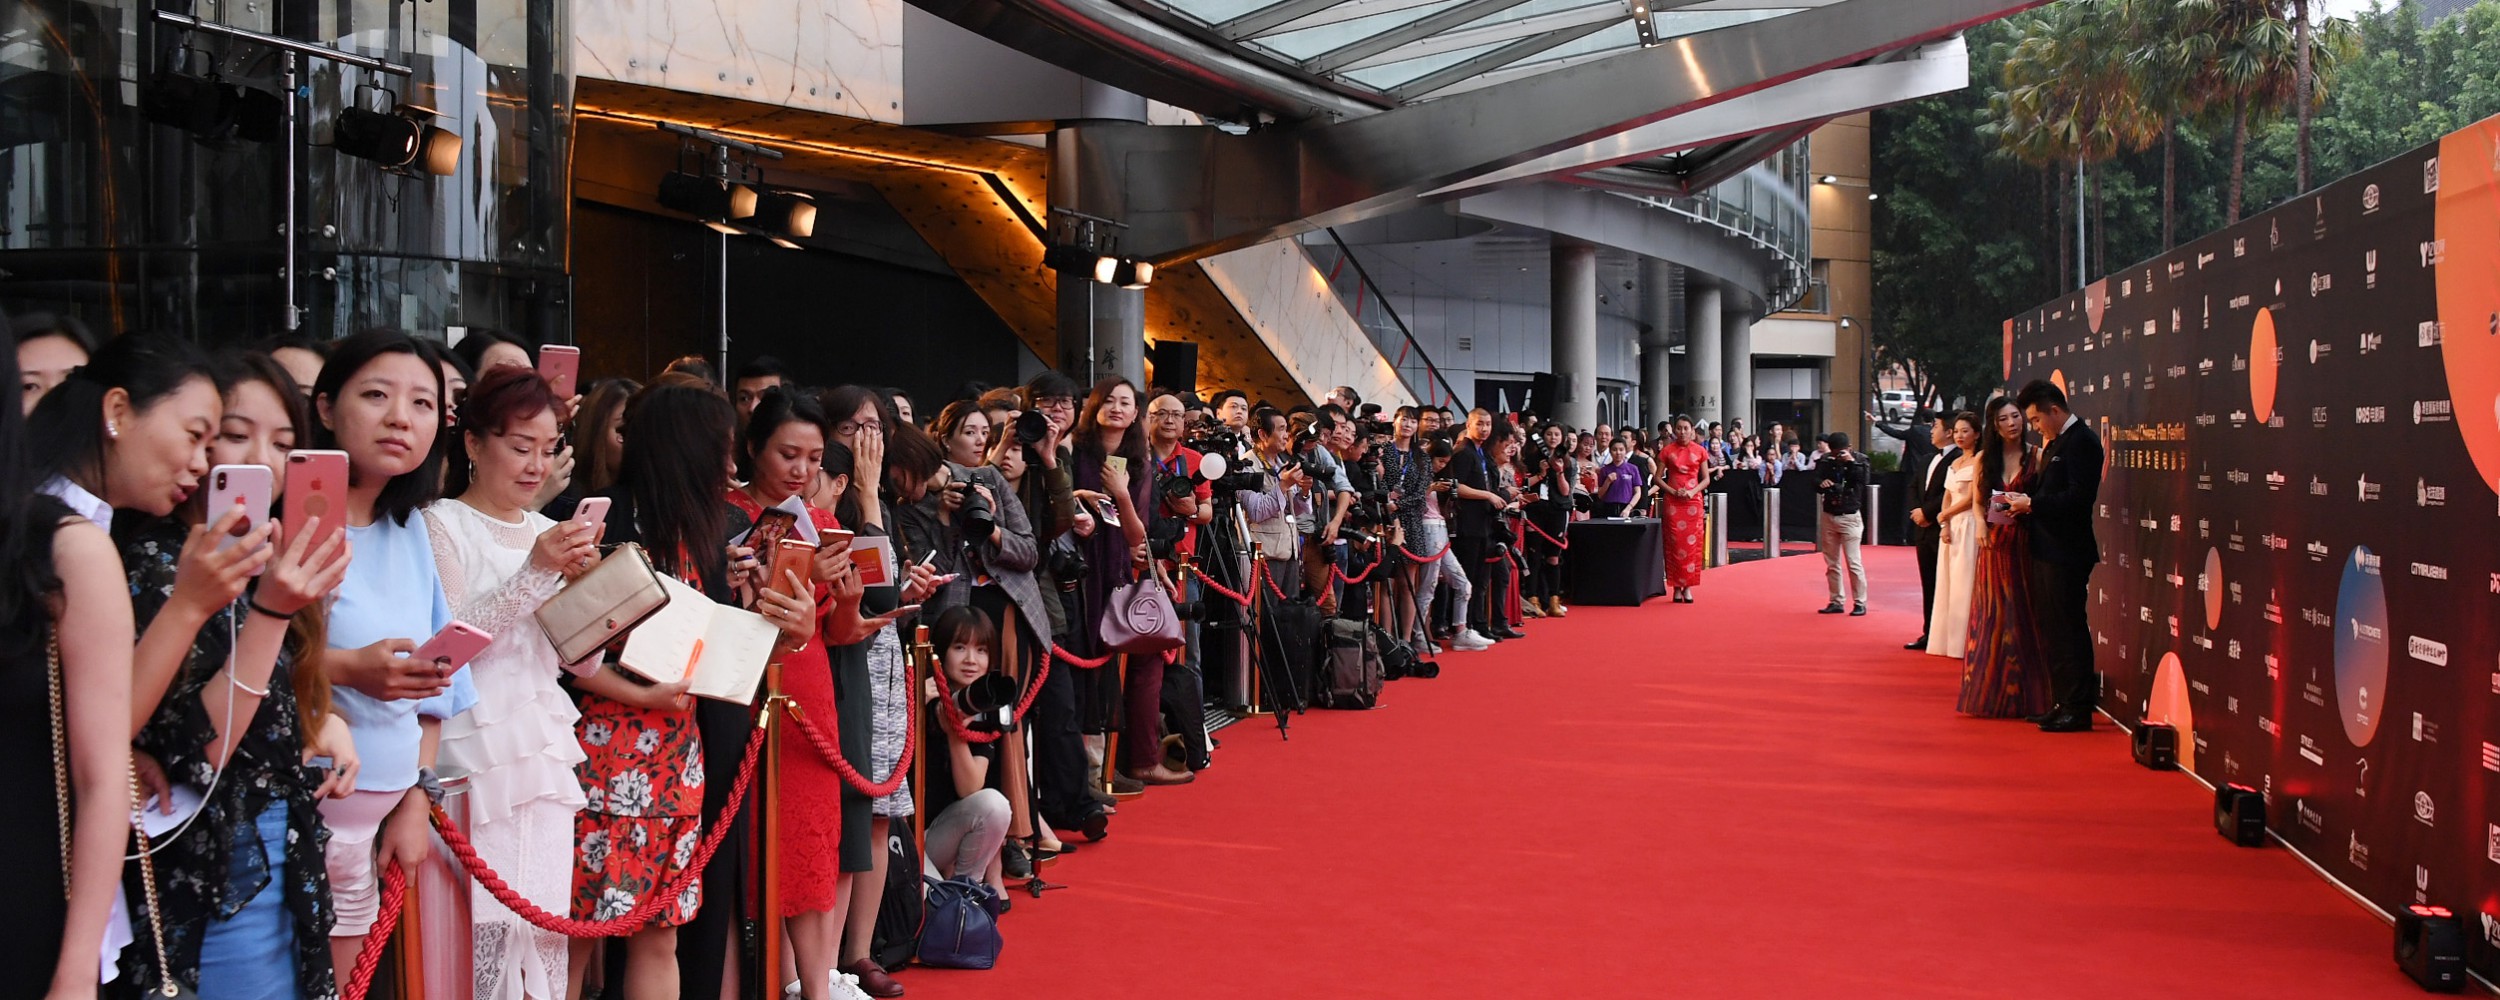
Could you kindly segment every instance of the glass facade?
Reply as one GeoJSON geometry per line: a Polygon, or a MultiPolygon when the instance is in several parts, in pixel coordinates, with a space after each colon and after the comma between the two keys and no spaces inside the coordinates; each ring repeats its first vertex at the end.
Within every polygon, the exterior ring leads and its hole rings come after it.
{"type": "Polygon", "coordinates": [[[158,0],[25,0],[0,8],[0,308],[78,314],[100,330],[156,329],[224,343],[282,332],[292,301],[305,331],[323,339],[377,326],[435,334],[450,326],[495,328],[558,343],[570,339],[566,270],[571,88],[566,0],[326,0],[268,0],[166,6],[214,22],[386,60],[414,70],[407,78],[300,56],[295,135],[261,143],[234,136],[211,142],[146,116],[148,95],[173,73],[252,88],[275,106],[284,92],[284,55],[269,44],[158,23],[148,13],[158,0]],[[351,101],[379,111],[399,102],[430,107],[463,144],[451,176],[404,176],[330,149],[333,123],[351,101]],[[289,191],[299,217],[292,296],[283,280],[289,191]]]}

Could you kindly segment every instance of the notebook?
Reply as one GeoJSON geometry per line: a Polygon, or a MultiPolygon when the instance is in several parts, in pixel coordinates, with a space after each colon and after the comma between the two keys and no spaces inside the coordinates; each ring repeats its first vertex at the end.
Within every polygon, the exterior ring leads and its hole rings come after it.
{"type": "Polygon", "coordinates": [[[675,578],[661,577],[670,597],[668,604],[631,631],[617,666],[657,684],[692,678],[689,694],[749,706],[757,691],[780,630],[758,614],[714,602],[675,578]]]}

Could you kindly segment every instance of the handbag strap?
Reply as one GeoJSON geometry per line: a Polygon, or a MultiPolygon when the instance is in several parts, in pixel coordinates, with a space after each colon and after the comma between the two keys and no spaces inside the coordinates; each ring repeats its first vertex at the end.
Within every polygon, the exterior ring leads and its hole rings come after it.
{"type": "Polygon", "coordinates": [[[127,772],[132,808],[130,819],[133,835],[139,846],[138,856],[150,932],[156,957],[159,985],[156,992],[167,998],[180,996],[181,987],[174,975],[165,943],[157,881],[149,839],[142,820],[142,801],[135,766],[127,772]]]}
{"type": "Polygon", "coordinates": [[[71,865],[71,805],[68,781],[68,754],[62,678],[57,629],[47,624],[46,635],[47,679],[53,754],[53,771],[58,822],[59,850],[64,877],[63,881],[64,897],[68,897],[71,865]]]}

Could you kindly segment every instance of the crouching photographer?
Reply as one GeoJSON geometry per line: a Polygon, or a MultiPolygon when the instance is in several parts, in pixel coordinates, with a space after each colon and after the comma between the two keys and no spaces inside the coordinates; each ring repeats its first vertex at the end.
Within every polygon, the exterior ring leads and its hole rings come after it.
{"type": "Polygon", "coordinates": [[[968,606],[955,606],[937,616],[930,629],[930,642],[940,659],[939,671],[923,683],[928,781],[920,790],[922,811],[927,818],[922,873],[933,878],[977,881],[1004,899],[1006,874],[1001,859],[1012,817],[1002,750],[1013,742],[1001,737],[1018,729],[1014,712],[1021,689],[1014,679],[992,671],[999,654],[999,631],[987,615],[968,606]]]}

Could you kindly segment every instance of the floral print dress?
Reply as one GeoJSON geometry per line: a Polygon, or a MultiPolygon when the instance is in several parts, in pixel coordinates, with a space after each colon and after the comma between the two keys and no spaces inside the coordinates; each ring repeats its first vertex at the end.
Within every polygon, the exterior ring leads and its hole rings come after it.
{"type": "MultiPolygon", "coordinates": [[[[584,692],[578,729],[585,760],[577,768],[587,803],[576,818],[577,846],[571,914],[576,919],[609,920],[624,916],[648,894],[663,887],[691,865],[701,831],[701,810],[705,778],[704,757],[693,710],[640,709],[584,692]]],[[[661,909],[649,926],[674,928],[692,919],[701,905],[700,879],[681,892],[674,906],[661,909]]]]}

